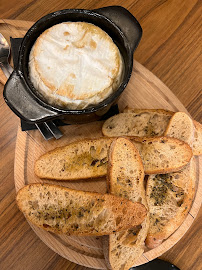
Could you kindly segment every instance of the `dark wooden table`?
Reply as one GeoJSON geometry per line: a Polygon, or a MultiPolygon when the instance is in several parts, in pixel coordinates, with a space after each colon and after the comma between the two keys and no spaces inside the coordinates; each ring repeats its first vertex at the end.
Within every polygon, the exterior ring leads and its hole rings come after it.
{"type": "MultiPolygon", "coordinates": [[[[29,0],[25,1],[11,0],[2,0],[0,8],[1,19],[13,19],[35,21],[46,14],[58,10],[68,8],[79,8],[92,9],[112,5],[121,5],[129,10],[139,21],[143,29],[143,37],[139,46],[133,57],[151,71],[167,85],[184,105],[195,120],[201,122],[202,118],[201,103],[201,68],[200,64],[201,48],[201,17],[202,9],[198,0],[170,0],[166,1],[162,0],[126,0],[109,1],[103,0],[98,1],[58,0],[29,0]]],[[[15,202],[15,192],[13,175],[14,171],[14,157],[17,128],[19,121],[17,117],[12,113],[5,103],[2,96],[3,86],[0,86],[0,178],[0,270],[12,269],[19,270],[23,269],[28,270],[54,269],[61,270],[83,270],[88,268],[76,265],[62,258],[47,247],[33,232],[18,209],[15,202]]],[[[202,208],[196,219],[191,227],[182,239],[172,248],[160,257],[171,262],[183,270],[199,270],[202,266],[202,208]]]]}

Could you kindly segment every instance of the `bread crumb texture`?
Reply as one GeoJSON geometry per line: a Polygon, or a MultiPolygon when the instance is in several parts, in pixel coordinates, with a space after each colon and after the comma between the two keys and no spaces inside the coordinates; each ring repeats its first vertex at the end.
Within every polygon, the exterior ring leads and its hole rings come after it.
{"type": "MultiPolygon", "coordinates": [[[[109,189],[110,193],[122,197],[127,198],[134,202],[141,202],[147,208],[146,196],[144,186],[144,170],[141,158],[137,149],[132,142],[124,138],[119,138],[114,140],[110,147],[109,156],[108,174],[107,176],[109,184],[109,189]]],[[[105,254],[105,257],[112,269],[118,269],[127,270],[134,265],[136,260],[144,253],[144,242],[147,234],[149,223],[149,214],[147,213],[145,220],[139,225],[128,230],[115,233],[109,236],[108,240],[109,250],[108,254],[105,254]]]]}
{"type": "Polygon", "coordinates": [[[195,158],[193,157],[190,162],[185,168],[178,172],[167,174],[154,175],[150,175],[147,182],[147,202],[149,207],[150,217],[150,224],[149,231],[146,242],[148,247],[153,248],[161,243],[165,239],[169,237],[181,224],[184,220],[189,211],[194,197],[196,176],[196,169],[195,158]]]}
{"type": "Polygon", "coordinates": [[[25,215],[27,219],[37,226],[56,233],[63,233],[69,235],[104,235],[140,224],[146,215],[146,209],[142,204],[130,202],[131,201],[107,194],[101,194],[74,190],[63,187],[54,185],[42,184],[32,184],[26,186],[19,191],[16,198],[19,208],[25,215]]]}

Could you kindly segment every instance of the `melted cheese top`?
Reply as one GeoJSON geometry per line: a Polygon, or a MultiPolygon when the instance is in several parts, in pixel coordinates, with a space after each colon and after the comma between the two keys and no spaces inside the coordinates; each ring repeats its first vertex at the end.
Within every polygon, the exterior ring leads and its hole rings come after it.
{"type": "Polygon", "coordinates": [[[30,78],[34,86],[45,98],[48,102],[54,105],[71,109],[82,109],[92,104],[97,104],[103,100],[119,87],[123,72],[123,61],[118,48],[108,34],[98,27],[92,24],[84,22],[65,22],[54,26],[48,29],[39,36],[31,50],[29,60],[29,72],[30,78]]]}

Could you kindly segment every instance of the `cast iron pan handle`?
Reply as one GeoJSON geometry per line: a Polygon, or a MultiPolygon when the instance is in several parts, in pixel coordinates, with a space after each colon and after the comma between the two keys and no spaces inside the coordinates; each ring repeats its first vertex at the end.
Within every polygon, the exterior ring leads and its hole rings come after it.
{"type": "Polygon", "coordinates": [[[139,23],[135,17],[127,10],[124,8],[120,6],[108,6],[110,7],[106,7],[94,10],[96,12],[102,15],[103,15],[115,23],[126,37],[129,43],[130,49],[131,49],[133,53],[134,51],[137,47],[141,39],[142,35],[142,29],[139,23]]]}
{"type": "Polygon", "coordinates": [[[11,75],[4,88],[4,93],[3,91],[4,98],[7,104],[11,109],[14,113],[15,113],[22,119],[28,122],[41,122],[51,117],[58,116],[57,112],[51,111],[47,109],[38,103],[35,99],[32,94],[27,91],[28,88],[24,80],[19,74],[18,72],[14,71],[11,75]]]}

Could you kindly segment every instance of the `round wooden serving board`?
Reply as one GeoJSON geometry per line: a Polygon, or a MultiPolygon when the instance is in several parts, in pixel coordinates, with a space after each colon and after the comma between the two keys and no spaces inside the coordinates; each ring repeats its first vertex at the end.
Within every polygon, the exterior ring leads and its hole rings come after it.
{"type": "MultiPolygon", "coordinates": [[[[61,139],[55,140],[45,141],[37,130],[26,132],[22,132],[19,125],[16,145],[15,160],[15,180],[16,192],[25,185],[38,182],[55,183],[64,186],[80,190],[93,191],[104,193],[106,192],[106,182],[105,178],[75,181],[57,181],[41,180],[34,175],[34,162],[44,153],[57,147],[66,145],[71,142],[84,138],[93,138],[101,136],[101,127],[103,122],[100,121],[83,125],[73,125],[61,127],[60,128],[64,135],[61,139]]],[[[176,111],[183,111],[188,112],[185,108],[169,89],[156,77],[150,72],[137,62],[134,62],[134,67],[130,81],[119,101],[119,106],[120,112],[127,106],[135,108],[161,108],[176,111]]],[[[96,269],[107,269],[103,254],[102,237],[74,237],[62,235],[57,235],[45,231],[29,224],[38,236],[46,245],[65,258],[78,264],[96,269]]],[[[200,177],[199,164],[201,158],[196,157],[197,167],[197,181],[195,198],[191,210],[181,226],[165,241],[161,245],[154,249],[145,251],[141,258],[137,260],[136,265],[143,264],[161,255],[177,243],[190,227],[196,216],[201,205],[202,181],[198,181],[200,177]]],[[[9,36],[16,37],[22,37],[33,22],[0,20],[2,34],[8,39],[9,36]]]]}

